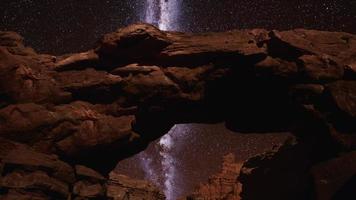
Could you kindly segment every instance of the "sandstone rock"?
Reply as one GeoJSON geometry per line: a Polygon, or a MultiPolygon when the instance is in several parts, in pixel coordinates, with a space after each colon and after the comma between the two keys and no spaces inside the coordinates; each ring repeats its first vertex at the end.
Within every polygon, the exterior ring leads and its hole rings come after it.
{"type": "Polygon", "coordinates": [[[294,86],[291,89],[290,93],[293,98],[297,101],[304,104],[310,104],[314,103],[320,99],[325,90],[325,88],[323,85],[317,84],[298,84],[294,86]]]}
{"type": "Polygon", "coordinates": [[[237,57],[241,55],[245,56],[260,57],[265,54],[265,50],[256,46],[256,43],[253,36],[246,31],[233,31],[226,33],[186,35],[175,33],[165,33],[148,24],[135,24],[128,27],[121,29],[114,33],[107,34],[101,42],[100,46],[95,50],[101,55],[110,56],[112,60],[115,54],[116,56],[114,59],[118,62],[129,63],[135,60],[144,61],[155,60],[159,58],[158,62],[172,63],[172,62],[185,62],[184,57],[193,62],[200,62],[203,60],[210,60],[214,59],[215,55],[231,54],[233,56],[237,57]]]}
{"type": "Polygon", "coordinates": [[[17,166],[21,169],[44,170],[57,179],[67,183],[74,183],[74,172],[71,166],[64,162],[58,159],[57,155],[49,155],[37,152],[23,144],[15,143],[11,141],[3,139],[0,139],[0,145],[1,143],[0,152],[0,157],[5,168],[9,166],[17,166]]]}
{"type": "Polygon", "coordinates": [[[5,139],[0,139],[0,158],[3,169],[0,178],[0,184],[1,192],[0,199],[34,199],[39,200],[56,198],[61,199],[65,199],[71,194],[69,189],[75,180],[74,169],[68,164],[58,159],[58,157],[54,155],[50,155],[38,152],[23,144],[16,143],[5,139]]]}
{"type": "MultiPolygon", "coordinates": [[[[355,52],[355,47],[356,37],[353,35],[347,33],[333,32],[318,31],[314,30],[296,29],[296,30],[285,31],[279,32],[275,32],[271,34],[273,42],[272,42],[270,47],[281,45],[281,43],[294,49],[294,52],[298,52],[298,54],[306,54],[325,55],[329,55],[334,60],[342,65],[348,64],[354,60],[355,52]]],[[[289,56],[293,56],[290,51],[280,51],[279,54],[289,56]]]]}
{"type": "Polygon", "coordinates": [[[93,69],[85,69],[87,70],[79,71],[68,71],[60,73],[55,77],[57,81],[61,86],[63,89],[73,91],[87,88],[94,89],[97,87],[103,87],[112,86],[116,85],[121,82],[122,79],[118,76],[113,75],[102,71],[97,71],[93,69]]]}
{"type": "Polygon", "coordinates": [[[247,56],[261,56],[265,55],[265,49],[257,46],[254,36],[250,34],[246,31],[231,31],[229,32],[223,33],[205,34],[189,35],[186,37],[173,37],[173,43],[169,45],[162,51],[161,55],[164,59],[164,57],[170,57],[177,58],[185,56],[190,57],[190,56],[205,55],[213,54],[217,55],[222,54],[231,54],[236,56],[240,55],[247,56]]]}
{"type": "Polygon", "coordinates": [[[117,30],[116,32],[105,35],[101,41],[99,47],[97,47],[96,52],[102,57],[104,57],[109,60],[111,59],[115,60],[112,62],[122,63],[126,63],[127,65],[131,61],[137,60],[148,59],[153,56],[157,54],[164,48],[171,43],[170,39],[168,38],[166,33],[160,31],[155,27],[151,25],[145,24],[136,24],[117,30]]]}
{"type": "Polygon", "coordinates": [[[0,199],[3,200],[48,200],[51,198],[40,192],[32,192],[17,190],[9,190],[9,192],[8,193],[4,195],[0,195],[0,199]]]}
{"type": "Polygon", "coordinates": [[[54,69],[57,71],[74,70],[78,70],[89,67],[93,67],[98,64],[97,63],[99,60],[99,58],[97,54],[93,51],[87,51],[89,52],[84,52],[71,55],[60,60],[56,60],[56,62],[54,65],[54,69]]]}
{"type": "Polygon", "coordinates": [[[39,134],[36,129],[40,127],[47,126],[56,122],[56,117],[52,113],[47,110],[43,106],[35,104],[20,104],[16,105],[11,105],[5,108],[1,109],[0,114],[2,119],[0,126],[0,135],[3,137],[11,138],[18,141],[29,141],[35,138],[35,134],[39,134]]]}
{"type": "Polygon", "coordinates": [[[255,71],[257,76],[266,77],[274,77],[288,79],[295,79],[298,73],[298,67],[296,63],[287,61],[277,58],[267,57],[262,61],[256,64],[255,67],[255,71]]]}
{"type": "Polygon", "coordinates": [[[356,198],[355,190],[355,185],[351,185],[355,183],[356,169],[356,152],[350,152],[337,158],[318,164],[313,167],[311,171],[313,178],[315,190],[315,199],[319,200],[336,199],[344,199],[342,198],[352,199],[356,198]]]}
{"type": "Polygon", "coordinates": [[[198,101],[203,99],[205,94],[205,90],[206,82],[202,80],[211,75],[211,74],[209,66],[201,66],[203,67],[198,67],[192,70],[187,68],[181,67],[168,67],[165,71],[166,76],[168,77],[178,85],[179,85],[180,92],[180,96],[182,99],[186,99],[189,101],[198,101]]]}
{"type": "Polygon", "coordinates": [[[222,168],[222,172],[210,178],[207,184],[202,185],[191,195],[186,199],[193,200],[198,200],[202,199],[211,200],[240,200],[241,185],[238,181],[238,177],[242,166],[242,163],[235,162],[235,157],[233,154],[229,154],[224,157],[224,159],[222,168]]]}
{"type": "Polygon", "coordinates": [[[8,48],[6,49],[13,54],[23,56],[34,55],[35,53],[35,51],[33,49],[25,47],[23,44],[23,37],[18,34],[14,32],[6,32],[0,31],[0,46],[4,46],[8,48]]]}
{"type": "Polygon", "coordinates": [[[346,66],[349,68],[350,71],[351,69],[352,73],[356,73],[356,63],[352,63],[346,66]]]}
{"type": "Polygon", "coordinates": [[[349,117],[355,119],[356,115],[356,81],[338,81],[327,85],[328,92],[330,92],[332,102],[337,109],[342,112],[349,117]]]}
{"type": "Polygon", "coordinates": [[[296,143],[296,138],[290,137],[286,142],[275,146],[273,150],[257,155],[249,159],[242,163],[236,162],[233,154],[225,155],[222,170],[220,173],[211,177],[207,184],[200,185],[194,193],[185,198],[191,200],[200,200],[204,199],[211,200],[219,200],[262,199],[304,199],[308,197],[309,193],[300,193],[305,191],[309,177],[305,174],[305,170],[307,170],[308,162],[306,158],[307,154],[301,145],[296,143]]]}
{"type": "Polygon", "coordinates": [[[99,198],[104,196],[104,188],[101,184],[97,183],[92,183],[84,181],[80,181],[74,184],[73,193],[81,197],[90,198],[99,198]]]}
{"type": "Polygon", "coordinates": [[[350,133],[344,133],[339,131],[335,129],[336,128],[331,126],[333,125],[329,125],[330,133],[330,134],[334,141],[344,149],[347,150],[355,150],[356,148],[356,135],[353,131],[350,135],[350,133]]]}
{"type": "Polygon", "coordinates": [[[96,181],[103,181],[107,180],[100,174],[92,169],[89,168],[81,165],[76,165],[75,168],[76,175],[78,176],[85,177],[83,178],[88,179],[96,181]]]}
{"type": "Polygon", "coordinates": [[[124,142],[133,140],[136,136],[132,131],[131,125],[134,120],[134,116],[124,116],[119,118],[109,117],[105,117],[92,121],[85,121],[81,123],[76,132],[76,133],[56,143],[57,147],[63,152],[68,155],[73,155],[82,154],[87,151],[102,146],[113,144],[121,140],[124,142]]]}
{"type": "Polygon", "coordinates": [[[355,62],[353,63],[352,63],[348,65],[346,65],[344,70],[345,72],[345,79],[351,80],[355,80],[356,78],[356,62],[355,62]]]}
{"type": "Polygon", "coordinates": [[[138,199],[155,200],[164,200],[165,198],[163,194],[151,184],[145,181],[135,180],[123,175],[116,174],[112,171],[110,174],[110,181],[108,182],[107,191],[107,196],[115,200],[134,200],[138,199]]]}
{"type": "Polygon", "coordinates": [[[166,76],[163,71],[159,70],[160,71],[154,71],[148,74],[139,74],[135,76],[127,77],[124,81],[123,91],[127,94],[127,96],[132,98],[132,101],[136,100],[143,101],[159,97],[163,97],[162,100],[166,98],[172,98],[176,97],[179,93],[179,86],[166,76]]]}
{"type": "Polygon", "coordinates": [[[66,198],[69,194],[69,190],[68,185],[62,182],[50,177],[45,173],[43,172],[38,171],[30,173],[22,172],[15,172],[8,174],[4,177],[1,178],[1,187],[5,188],[18,189],[29,189],[27,190],[35,189],[39,189],[45,192],[52,193],[56,193],[54,194],[61,196],[59,197],[66,198]]]}
{"type": "Polygon", "coordinates": [[[150,73],[155,71],[159,71],[161,69],[157,66],[142,66],[138,64],[131,64],[126,66],[117,68],[111,71],[112,74],[119,75],[125,77],[132,75],[144,74],[145,75],[150,74],[150,73]]]}
{"type": "Polygon", "coordinates": [[[133,115],[117,117],[102,114],[95,110],[91,104],[77,102],[72,104],[54,107],[53,109],[48,109],[43,106],[32,104],[26,104],[8,107],[0,110],[0,116],[5,120],[0,124],[1,136],[14,139],[20,141],[25,141],[30,142],[44,151],[57,151],[56,149],[52,149],[54,145],[68,155],[73,155],[81,151],[87,150],[102,145],[106,145],[126,139],[129,141],[135,138],[136,134],[130,129],[135,119],[133,115]],[[52,128],[51,129],[41,130],[43,126],[52,128]],[[43,142],[44,138],[48,143],[46,146],[43,142]],[[40,134],[45,134],[45,137],[40,137],[40,134]]]}
{"type": "Polygon", "coordinates": [[[3,46],[7,46],[9,47],[22,45],[23,41],[23,37],[18,34],[14,32],[5,32],[1,31],[0,34],[0,45],[3,46]]]}
{"type": "Polygon", "coordinates": [[[314,81],[320,81],[337,80],[341,79],[344,75],[344,70],[343,66],[339,65],[334,61],[326,57],[323,57],[311,55],[305,55],[298,58],[301,62],[302,68],[302,73],[304,73],[307,78],[314,81]]]}
{"type": "Polygon", "coordinates": [[[103,71],[97,71],[91,68],[80,71],[67,71],[59,73],[53,77],[56,82],[61,90],[69,93],[72,99],[77,99],[86,101],[94,103],[99,103],[103,102],[106,103],[114,101],[118,95],[120,86],[122,79],[120,76],[113,75],[103,71]]]}
{"type": "MultiPolygon", "coordinates": [[[[242,197],[246,199],[303,199],[307,192],[306,176],[310,166],[307,160],[317,163],[343,151],[354,150],[356,129],[355,122],[356,110],[354,65],[356,61],[356,36],[352,34],[298,29],[289,31],[269,31],[261,29],[247,30],[236,30],[227,32],[194,34],[161,31],[148,24],[135,24],[104,36],[96,49],[80,53],[63,56],[40,55],[23,44],[21,36],[11,32],[0,32],[0,137],[8,140],[0,139],[0,168],[3,176],[21,176],[24,182],[13,182],[14,185],[22,185],[20,189],[5,189],[5,198],[26,199],[33,191],[33,199],[49,199],[53,189],[57,194],[64,196],[68,194],[58,182],[63,182],[70,188],[76,183],[76,194],[73,198],[101,195],[104,179],[91,170],[79,168],[75,179],[72,167],[52,154],[56,154],[72,164],[85,164],[96,169],[111,170],[118,159],[143,150],[149,141],[165,133],[172,124],[183,122],[225,120],[229,127],[249,132],[257,127],[259,132],[268,132],[272,130],[287,131],[298,129],[305,131],[301,135],[302,144],[313,144],[313,148],[293,143],[279,147],[273,152],[257,156],[245,163],[239,178],[242,184],[242,197]],[[297,122],[310,120],[306,127],[293,127],[297,122]],[[33,184],[40,185],[39,191],[28,190],[33,184]],[[43,176],[43,183],[35,182],[43,176]],[[305,118],[304,112],[309,113],[311,117],[305,118]]],[[[107,194],[113,198],[122,199],[133,191],[139,193],[129,197],[142,199],[142,192],[152,199],[163,198],[156,190],[146,184],[123,177],[111,178],[107,194]]],[[[12,181],[7,177],[9,187],[12,181]]]]}
{"type": "Polygon", "coordinates": [[[242,191],[240,195],[243,199],[281,199],[279,200],[288,199],[305,199],[308,195],[307,191],[308,185],[308,176],[306,172],[310,164],[308,160],[308,152],[302,145],[298,144],[295,138],[292,138],[283,144],[278,146],[273,150],[249,159],[243,165],[238,179],[242,186],[242,191]]]}
{"type": "Polygon", "coordinates": [[[3,94],[7,96],[10,101],[19,103],[36,102],[50,102],[59,103],[68,100],[69,94],[62,91],[58,88],[52,76],[53,73],[49,71],[43,62],[43,57],[37,55],[37,54],[29,56],[21,56],[13,54],[6,49],[0,46],[0,83],[0,88],[3,94]]]}

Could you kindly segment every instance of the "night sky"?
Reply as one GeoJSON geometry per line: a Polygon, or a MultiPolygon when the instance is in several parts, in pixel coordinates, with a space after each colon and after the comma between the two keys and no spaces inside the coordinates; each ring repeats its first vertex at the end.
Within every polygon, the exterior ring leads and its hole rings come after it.
{"type": "Polygon", "coordinates": [[[160,1],[173,2],[170,12],[175,14],[168,29],[188,32],[221,31],[238,28],[260,28],[275,29],[308,28],[326,30],[346,31],[356,33],[356,0],[225,0],[98,0],[0,0],[0,30],[10,30],[18,32],[25,36],[28,45],[32,46],[40,52],[59,54],[86,50],[94,46],[96,41],[104,34],[131,23],[142,21],[147,21],[149,5],[159,7],[160,1]]]}
{"type": "Polygon", "coordinates": [[[225,128],[224,122],[217,124],[179,124],[174,126],[165,136],[151,143],[149,147],[143,152],[128,159],[122,161],[117,165],[116,172],[125,174],[136,178],[149,180],[160,188],[164,192],[168,200],[175,200],[181,197],[191,194],[200,183],[207,183],[209,177],[221,171],[223,156],[233,152],[237,162],[242,162],[254,155],[270,150],[276,145],[280,144],[285,141],[290,137],[290,133],[279,133],[259,134],[253,133],[245,134],[233,132],[225,128]]]}
{"type": "MultiPolygon", "coordinates": [[[[296,28],[302,28],[337,31],[356,33],[356,0],[209,0],[46,0],[0,0],[0,30],[16,31],[25,37],[27,44],[42,53],[60,54],[83,51],[93,47],[101,36],[118,28],[139,21],[152,23],[165,30],[188,32],[223,31],[231,29],[257,28],[276,29],[282,30],[296,28]]],[[[209,125],[186,124],[176,126],[167,134],[151,144],[149,148],[144,152],[120,163],[116,171],[125,173],[136,178],[144,178],[157,184],[165,193],[169,200],[174,200],[178,197],[188,193],[200,182],[206,181],[209,176],[219,171],[223,155],[233,152],[240,162],[252,155],[270,148],[275,144],[282,141],[285,136],[280,134],[265,134],[261,135],[233,133],[225,128],[223,124],[209,125]]]]}

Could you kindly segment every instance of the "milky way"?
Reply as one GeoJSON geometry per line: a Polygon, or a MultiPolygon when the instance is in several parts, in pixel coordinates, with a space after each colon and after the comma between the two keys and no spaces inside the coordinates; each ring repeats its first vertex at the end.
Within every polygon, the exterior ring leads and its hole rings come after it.
{"type": "Polygon", "coordinates": [[[179,30],[179,19],[181,0],[147,0],[144,13],[145,13],[144,21],[153,24],[157,26],[162,30],[179,30]]]}
{"type": "MultiPolygon", "coordinates": [[[[159,153],[161,162],[161,168],[162,170],[160,174],[162,176],[164,184],[164,192],[167,200],[173,200],[178,198],[174,196],[174,184],[176,172],[176,162],[175,158],[172,154],[173,148],[177,148],[177,145],[174,144],[174,137],[180,137],[183,132],[179,130],[177,131],[178,126],[174,126],[171,131],[161,138],[158,143],[160,145],[160,149],[159,153]]],[[[179,30],[179,25],[178,21],[180,6],[180,0],[147,0],[146,4],[145,17],[144,16],[145,22],[153,24],[157,26],[162,30],[179,30]]],[[[160,175],[155,172],[155,168],[152,164],[151,158],[147,158],[148,154],[142,154],[140,157],[140,162],[145,171],[146,177],[153,182],[157,184],[157,177],[160,175]]]]}
{"type": "Polygon", "coordinates": [[[118,28],[135,22],[144,21],[152,23],[165,30],[169,30],[189,32],[224,31],[232,29],[251,28],[282,29],[304,28],[337,31],[343,31],[356,33],[356,0],[236,0],[96,0],[84,1],[62,0],[0,0],[0,30],[9,30],[19,32],[25,37],[28,44],[43,53],[59,54],[83,51],[93,47],[95,43],[103,34],[114,31],[118,28]]]}
{"type": "Polygon", "coordinates": [[[135,178],[149,180],[162,190],[166,195],[168,200],[175,200],[192,192],[196,186],[207,181],[208,177],[218,172],[221,166],[223,156],[230,153],[235,153],[237,161],[242,161],[256,154],[270,149],[275,145],[285,140],[289,135],[283,133],[267,134],[241,134],[233,132],[225,128],[224,123],[219,124],[177,124],[165,135],[150,144],[146,150],[135,156],[129,158],[118,163],[116,171],[130,176],[135,178]]]}
{"type": "Polygon", "coordinates": [[[164,189],[165,195],[167,200],[175,200],[174,193],[174,184],[176,173],[176,161],[173,155],[172,154],[173,148],[177,148],[177,146],[175,145],[173,132],[176,131],[176,136],[178,136],[178,139],[184,139],[183,137],[179,137],[182,133],[179,129],[177,132],[177,126],[174,126],[171,131],[160,139],[158,144],[161,146],[160,156],[162,156],[162,160],[161,162],[163,171],[162,171],[164,179],[164,189]]]}

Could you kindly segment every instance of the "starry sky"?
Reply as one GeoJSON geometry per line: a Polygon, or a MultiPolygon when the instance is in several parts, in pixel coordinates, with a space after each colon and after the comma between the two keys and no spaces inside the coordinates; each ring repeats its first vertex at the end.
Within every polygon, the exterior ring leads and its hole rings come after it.
{"type": "MultiPolygon", "coordinates": [[[[281,29],[306,28],[352,32],[356,34],[356,0],[246,0],[117,0],[1,0],[0,5],[0,30],[10,30],[18,32],[25,36],[27,44],[33,47],[40,52],[50,53],[55,55],[72,52],[83,51],[94,46],[96,41],[104,34],[115,30],[120,27],[139,21],[155,22],[149,19],[149,8],[153,7],[154,13],[162,1],[172,5],[168,8],[164,8],[165,13],[174,13],[173,17],[162,28],[171,30],[189,32],[222,31],[230,29],[253,28],[281,29]]],[[[151,13],[151,19],[156,17],[151,13]]]]}
{"type": "Polygon", "coordinates": [[[159,187],[165,194],[168,200],[175,200],[185,196],[191,194],[200,183],[207,183],[209,177],[220,172],[222,166],[223,156],[231,153],[235,154],[236,162],[241,162],[257,154],[270,150],[276,145],[280,144],[291,135],[287,133],[252,134],[244,134],[233,132],[225,128],[224,122],[216,124],[177,124],[163,137],[151,143],[147,149],[139,154],[118,163],[116,172],[125,174],[140,179],[145,179],[150,181],[159,187]]]}

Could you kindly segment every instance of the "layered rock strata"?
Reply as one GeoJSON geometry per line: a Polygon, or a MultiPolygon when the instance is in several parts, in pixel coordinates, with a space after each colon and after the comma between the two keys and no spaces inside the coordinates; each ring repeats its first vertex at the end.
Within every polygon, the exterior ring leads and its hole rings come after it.
{"type": "MultiPolygon", "coordinates": [[[[236,30],[220,33],[191,34],[161,31],[149,24],[134,24],[104,36],[95,48],[86,52],[59,56],[40,54],[24,45],[21,36],[12,32],[0,32],[0,121],[2,185],[0,194],[5,197],[31,194],[35,199],[52,198],[66,199],[69,195],[86,196],[104,195],[105,187],[99,182],[77,179],[73,171],[76,165],[84,165],[107,174],[119,160],[143,150],[149,142],[167,133],[173,124],[187,122],[212,122],[225,121],[227,128],[241,132],[292,132],[297,138],[298,151],[306,152],[301,163],[304,170],[301,186],[296,188],[300,194],[326,200],[333,195],[341,196],[349,191],[348,186],[355,178],[354,159],[337,157],[347,155],[356,149],[356,36],[348,33],[309,30],[271,31],[259,29],[249,30],[236,30]],[[345,168],[344,181],[339,181],[336,175],[327,177],[327,184],[322,186],[324,174],[335,166],[334,162],[350,162],[345,168]],[[330,187],[344,192],[331,192],[330,187]],[[12,165],[20,166],[19,170],[12,165]]],[[[261,191],[247,180],[243,198],[250,199],[256,198],[251,191],[261,191]]],[[[262,159],[260,166],[275,166],[270,159],[262,159]]],[[[287,177],[286,183],[295,181],[294,177],[287,177]]]]}

